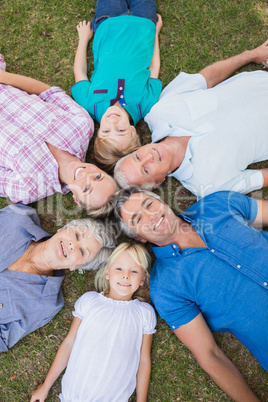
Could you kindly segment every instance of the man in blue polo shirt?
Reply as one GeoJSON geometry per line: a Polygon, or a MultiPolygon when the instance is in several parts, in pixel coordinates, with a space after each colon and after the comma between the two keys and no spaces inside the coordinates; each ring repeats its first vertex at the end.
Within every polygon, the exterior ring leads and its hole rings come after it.
{"type": "Polygon", "coordinates": [[[268,233],[254,229],[252,224],[268,224],[268,201],[258,201],[235,192],[219,192],[209,195],[187,209],[184,214],[176,216],[166,204],[155,194],[135,188],[131,190],[123,190],[119,195],[115,211],[122,229],[130,236],[144,242],[149,241],[157,245],[153,248],[156,258],[151,275],[150,283],[152,300],[161,317],[165,320],[177,336],[192,352],[201,366],[228,395],[235,400],[252,402],[258,400],[248,387],[240,373],[215,343],[211,331],[232,332],[252,353],[264,369],[268,369],[268,233]]]}

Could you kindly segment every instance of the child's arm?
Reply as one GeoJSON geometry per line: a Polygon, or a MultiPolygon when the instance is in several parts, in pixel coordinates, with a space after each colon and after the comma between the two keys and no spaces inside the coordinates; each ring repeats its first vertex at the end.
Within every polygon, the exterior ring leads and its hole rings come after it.
{"type": "Polygon", "coordinates": [[[92,39],[94,33],[91,27],[91,22],[82,21],[77,25],[77,29],[79,37],[79,41],[77,50],[74,63],[74,69],[75,81],[76,83],[82,80],[88,80],[87,73],[87,49],[89,41],[92,39]]]}
{"type": "Polygon", "coordinates": [[[140,358],[139,366],[137,374],[137,384],[136,388],[137,402],[147,402],[147,396],[150,378],[151,370],[151,348],[152,344],[153,334],[148,335],[144,334],[142,342],[140,358]]]}
{"type": "Polygon", "coordinates": [[[72,349],[76,336],[79,327],[81,323],[81,319],[77,317],[74,317],[72,324],[68,333],[66,337],[59,348],[53,363],[49,371],[43,384],[41,384],[38,388],[32,395],[30,402],[44,402],[48,394],[50,389],[63,370],[66,368],[72,349]]]}
{"type": "Polygon", "coordinates": [[[32,78],[21,75],[10,73],[4,71],[0,71],[0,83],[8,85],[10,85],[21,90],[25,91],[30,94],[34,94],[38,95],[46,90],[50,88],[50,86],[40,81],[36,80],[32,78]]]}
{"type": "Polygon", "coordinates": [[[162,19],[160,15],[158,13],[157,15],[158,19],[156,25],[156,31],[155,40],[153,57],[149,69],[151,72],[150,78],[158,78],[160,69],[160,59],[159,40],[159,34],[162,27],[162,19]]]}

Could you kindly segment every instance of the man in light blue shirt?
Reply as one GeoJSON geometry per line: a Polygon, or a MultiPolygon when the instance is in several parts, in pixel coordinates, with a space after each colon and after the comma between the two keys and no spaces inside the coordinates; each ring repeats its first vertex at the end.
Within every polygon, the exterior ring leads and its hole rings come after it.
{"type": "Polygon", "coordinates": [[[260,63],[268,58],[268,40],[263,45],[207,67],[198,74],[180,73],[163,91],[158,102],[145,118],[152,132],[152,143],[144,146],[119,161],[115,168],[115,177],[122,188],[135,185],[148,189],[154,188],[161,184],[167,175],[173,176],[199,198],[220,190],[233,190],[244,194],[268,185],[268,169],[257,170],[247,169],[249,164],[268,159],[268,115],[267,111],[268,87],[268,71],[257,71],[239,74],[227,79],[237,69],[250,62],[260,63]]]}
{"type": "Polygon", "coordinates": [[[268,370],[268,263],[268,232],[256,230],[252,225],[268,224],[268,201],[258,201],[235,192],[217,192],[205,197],[189,208],[183,214],[176,216],[166,204],[155,194],[136,188],[129,190],[122,190],[118,198],[115,210],[122,229],[127,235],[143,242],[149,241],[157,246],[153,247],[156,258],[151,274],[150,283],[152,301],[161,316],[168,324],[177,336],[192,352],[201,366],[224,391],[233,399],[245,402],[258,400],[246,385],[240,373],[215,343],[211,331],[232,332],[253,354],[265,370],[268,370]]]}

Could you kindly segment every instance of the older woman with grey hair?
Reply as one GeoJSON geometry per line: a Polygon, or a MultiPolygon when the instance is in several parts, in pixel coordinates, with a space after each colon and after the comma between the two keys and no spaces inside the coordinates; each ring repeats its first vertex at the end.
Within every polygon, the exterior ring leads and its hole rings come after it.
{"type": "Polygon", "coordinates": [[[89,269],[96,269],[106,261],[115,246],[111,231],[102,223],[89,218],[72,221],[59,230],[53,237],[41,228],[39,217],[33,208],[16,203],[0,210],[0,273],[1,277],[0,296],[0,352],[5,352],[23,337],[50,321],[64,305],[64,300],[61,285],[64,278],[63,268],[73,270],[78,268],[89,269]]]}

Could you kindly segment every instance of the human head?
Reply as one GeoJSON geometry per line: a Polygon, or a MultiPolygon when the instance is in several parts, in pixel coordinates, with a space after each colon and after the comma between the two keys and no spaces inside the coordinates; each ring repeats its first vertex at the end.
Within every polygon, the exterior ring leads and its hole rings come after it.
{"type": "Polygon", "coordinates": [[[90,216],[94,217],[109,213],[113,207],[115,194],[118,190],[118,186],[113,178],[105,172],[93,164],[90,163],[76,162],[71,166],[72,172],[70,181],[67,183],[73,194],[73,198],[77,205],[83,209],[85,209],[90,216]]]}
{"type": "MultiPolygon", "coordinates": [[[[92,270],[96,270],[105,262],[112,252],[115,246],[114,237],[112,230],[99,220],[95,220],[90,218],[84,219],[76,219],[71,221],[61,228],[59,232],[67,229],[74,228],[81,234],[87,230],[90,234],[94,235],[95,239],[99,244],[99,249],[96,254],[82,265],[76,266],[75,269],[92,270]]],[[[72,269],[72,267],[69,268],[72,269]]]]}
{"type": "Polygon", "coordinates": [[[175,232],[176,230],[177,220],[175,215],[168,205],[163,202],[159,196],[154,193],[138,188],[122,189],[117,198],[114,212],[119,224],[121,230],[130,237],[143,242],[149,241],[158,245],[163,245],[170,244],[169,241],[175,232]]]}
{"type": "Polygon", "coordinates": [[[115,105],[109,107],[103,115],[100,122],[100,127],[98,131],[97,137],[100,139],[104,139],[109,140],[108,143],[112,143],[118,150],[122,152],[129,149],[132,139],[136,143],[138,135],[134,126],[130,124],[130,117],[127,111],[117,102],[115,105]]]}
{"type": "Polygon", "coordinates": [[[107,261],[98,271],[95,278],[95,286],[98,292],[103,291],[104,295],[109,293],[110,288],[109,285],[109,281],[106,274],[113,263],[124,253],[128,253],[130,257],[134,260],[136,264],[143,268],[144,272],[144,284],[133,294],[133,298],[137,298],[142,301],[149,300],[148,288],[149,290],[149,271],[151,260],[150,254],[148,252],[145,247],[139,244],[132,244],[124,242],[119,245],[113,252],[110,256],[107,261]]]}
{"type": "Polygon", "coordinates": [[[148,190],[152,190],[161,184],[164,180],[168,173],[172,172],[171,165],[172,158],[171,157],[170,150],[164,142],[147,144],[146,144],[117,162],[114,169],[114,177],[121,188],[129,188],[132,186],[138,186],[141,188],[148,190]]]}
{"type": "Polygon", "coordinates": [[[140,140],[135,128],[131,126],[132,131],[132,135],[128,139],[125,144],[121,144],[114,140],[110,138],[104,137],[99,136],[100,129],[94,143],[94,157],[97,162],[102,169],[108,172],[111,172],[118,160],[132,152],[136,150],[140,147],[140,140]]]}

